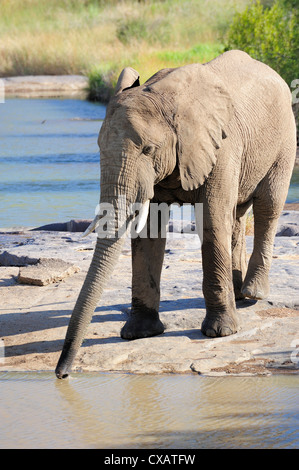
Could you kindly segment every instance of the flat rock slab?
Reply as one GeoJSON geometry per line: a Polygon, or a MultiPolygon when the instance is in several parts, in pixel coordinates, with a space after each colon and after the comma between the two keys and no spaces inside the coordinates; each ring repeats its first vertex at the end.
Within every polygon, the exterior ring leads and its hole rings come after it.
{"type": "MultiPolygon", "coordinates": [[[[170,233],[167,241],[161,279],[160,317],[165,325],[165,333],[156,337],[127,341],[120,338],[120,330],[130,313],[131,293],[131,259],[130,240],[126,240],[118,264],[96,309],[82,346],[75,360],[73,370],[142,373],[197,373],[211,375],[269,374],[275,372],[298,373],[299,327],[298,317],[299,299],[299,237],[276,237],[270,276],[271,291],[267,301],[237,301],[237,309],[240,319],[240,330],[234,335],[222,338],[208,338],[202,334],[200,327],[205,314],[205,304],[201,288],[202,278],[201,245],[198,236],[170,233]]],[[[15,232],[0,233],[0,250],[19,256],[60,259],[72,265],[80,267],[80,271],[60,281],[41,286],[18,283],[16,279],[20,268],[15,266],[0,266],[0,347],[2,351],[0,366],[3,370],[50,370],[54,372],[63,344],[70,317],[91,260],[96,240],[95,233],[82,240],[80,233],[19,230],[15,232]]],[[[248,257],[252,251],[253,237],[247,236],[248,257]]],[[[286,223],[290,222],[286,216],[286,223]]]]}
{"type": "Polygon", "coordinates": [[[18,282],[22,284],[27,284],[40,286],[44,286],[48,284],[57,282],[77,272],[79,272],[80,268],[60,259],[50,258],[40,258],[37,263],[25,266],[20,268],[18,276],[18,282]]]}
{"type": "Polygon", "coordinates": [[[44,97],[63,96],[65,95],[70,96],[86,92],[88,85],[88,77],[77,75],[68,75],[48,76],[42,75],[40,76],[29,76],[7,77],[1,79],[4,86],[5,95],[17,97],[44,97]]]}

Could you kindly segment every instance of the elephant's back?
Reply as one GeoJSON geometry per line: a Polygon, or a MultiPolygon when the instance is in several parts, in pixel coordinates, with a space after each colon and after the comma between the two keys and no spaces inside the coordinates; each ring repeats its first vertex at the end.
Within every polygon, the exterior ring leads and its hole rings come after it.
{"type": "Polygon", "coordinates": [[[280,96],[288,105],[291,103],[291,94],[287,84],[277,72],[267,65],[249,56],[246,52],[238,50],[229,50],[205,65],[210,68],[224,81],[232,96],[235,96],[236,100],[240,99],[240,95],[244,94],[254,99],[255,95],[259,100],[261,96],[265,96],[274,93],[277,100],[280,96]]]}

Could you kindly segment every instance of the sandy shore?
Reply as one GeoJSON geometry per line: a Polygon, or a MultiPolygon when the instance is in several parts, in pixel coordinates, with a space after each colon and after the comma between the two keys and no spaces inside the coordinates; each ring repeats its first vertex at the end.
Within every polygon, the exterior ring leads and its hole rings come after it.
{"type": "MultiPolygon", "coordinates": [[[[229,337],[212,339],[204,336],[199,329],[205,314],[205,306],[201,288],[202,272],[200,242],[196,234],[183,235],[178,233],[169,233],[162,275],[160,316],[166,327],[165,334],[156,337],[129,341],[120,339],[120,330],[129,313],[131,296],[131,264],[130,241],[127,240],[114,274],[97,307],[84,342],[74,364],[74,370],[144,373],[198,373],[210,375],[237,374],[269,374],[275,372],[287,372],[298,373],[299,323],[298,319],[299,299],[299,240],[298,236],[276,236],[270,280],[271,292],[267,301],[256,301],[247,300],[236,302],[241,325],[238,333],[229,337]]],[[[0,365],[2,370],[54,370],[60,353],[71,313],[91,259],[96,235],[92,234],[86,239],[81,239],[81,233],[48,231],[6,230],[0,233],[1,253],[14,254],[15,265],[26,257],[45,260],[56,259],[57,266],[45,269],[49,278],[44,285],[23,284],[18,281],[19,272],[27,268],[15,266],[1,266],[0,314],[2,355],[0,365]],[[68,267],[76,268],[67,272],[68,267]]],[[[279,229],[286,225],[299,226],[299,212],[285,211],[282,215],[279,229]]],[[[253,237],[247,236],[248,257],[252,249],[253,237]]]]}

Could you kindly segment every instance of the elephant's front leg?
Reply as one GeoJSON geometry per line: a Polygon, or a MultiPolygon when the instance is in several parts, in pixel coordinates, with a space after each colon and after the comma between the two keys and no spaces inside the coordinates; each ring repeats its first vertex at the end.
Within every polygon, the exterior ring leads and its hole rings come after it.
{"type": "Polygon", "coordinates": [[[160,232],[158,238],[140,238],[132,239],[131,245],[132,249],[132,309],[128,320],[121,330],[121,337],[129,340],[146,337],[154,336],[164,332],[164,326],[159,317],[160,287],[160,280],[162,267],[164,256],[166,238],[162,238],[160,232]]]}
{"type": "Polygon", "coordinates": [[[235,303],[235,299],[232,272],[232,256],[231,249],[232,223],[229,211],[224,211],[221,219],[209,222],[209,217],[204,218],[204,235],[202,248],[203,268],[203,290],[206,306],[206,315],[201,328],[202,332],[209,337],[224,336],[230,335],[237,332],[238,328],[238,318],[235,303]]]}

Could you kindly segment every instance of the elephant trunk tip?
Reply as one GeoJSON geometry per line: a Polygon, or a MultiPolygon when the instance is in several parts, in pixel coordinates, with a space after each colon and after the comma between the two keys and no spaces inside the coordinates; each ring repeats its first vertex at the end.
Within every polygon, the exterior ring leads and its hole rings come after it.
{"type": "Polygon", "coordinates": [[[59,360],[55,370],[56,377],[59,379],[64,379],[68,377],[69,376],[69,372],[70,366],[65,362],[67,361],[59,360]]]}
{"type": "Polygon", "coordinates": [[[64,379],[68,378],[69,374],[68,373],[64,373],[56,370],[55,373],[57,378],[60,379],[64,379]]]}

